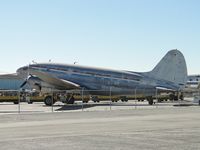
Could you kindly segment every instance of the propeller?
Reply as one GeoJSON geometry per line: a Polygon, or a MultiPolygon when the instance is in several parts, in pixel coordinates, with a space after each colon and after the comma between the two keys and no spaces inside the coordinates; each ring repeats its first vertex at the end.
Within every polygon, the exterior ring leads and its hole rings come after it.
{"type": "Polygon", "coordinates": [[[30,64],[29,64],[26,69],[25,72],[27,75],[23,82],[20,86],[20,88],[22,88],[28,83],[30,86],[30,88],[34,88],[35,85],[37,88],[37,90],[38,88],[40,92],[42,88],[42,87],[41,83],[37,83],[37,79],[34,75],[30,74],[30,64]]]}
{"type": "Polygon", "coordinates": [[[32,76],[30,73],[27,78],[25,80],[20,86],[20,88],[23,88],[28,82],[28,81],[32,76]]]}
{"type": "Polygon", "coordinates": [[[27,71],[27,76],[23,83],[20,85],[20,88],[23,88],[28,82],[28,81],[32,76],[29,72],[29,71],[30,63],[26,69],[27,71]]]}

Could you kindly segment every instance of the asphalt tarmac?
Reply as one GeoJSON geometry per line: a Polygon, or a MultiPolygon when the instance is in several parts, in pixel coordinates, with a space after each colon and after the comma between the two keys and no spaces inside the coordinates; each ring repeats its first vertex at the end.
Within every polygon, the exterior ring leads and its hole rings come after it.
{"type": "MultiPolygon", "coordinates": [[[[53,150],[57,149],[62,150],[70,149],[68,150],[108,150],[112,149],[119,150],[132,150],[136,149],[143,150],[188,150],[193,149],[195,150],[200,149],[200,106],[190,106],[174,107],[173,105],[145,106],[135,108],[132,104],[129,109],[123,106],[113,107],[109,111],[109,106],[105,106],[108,110],[105,110],[104,106],[99,106],[103,109],[101,111],[97,106],[93,107],[91,111],[81,111],[81,108],[79,111],[65,110],[57,111],[58,109],[64,107],[56,107],[53,113],[48,111],[44,112],[36,111],[26,111],[19,114],[15,113],[1,113],[0,118],[0,149],[5,150],[53,150]]],[[[42,103],[28,106],[34,108],[41,107],[42,103]]],[[[8,106],[5,104],[0,107],[4,108],[8,106]]],[[[46,109],[52,109],[42,106],[46,109]]]]}

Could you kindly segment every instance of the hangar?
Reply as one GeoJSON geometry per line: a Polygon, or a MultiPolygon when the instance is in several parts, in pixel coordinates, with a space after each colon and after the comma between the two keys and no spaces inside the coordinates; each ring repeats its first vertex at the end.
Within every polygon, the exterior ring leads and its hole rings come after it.
{"type": "MultiPolygon", "coordinates": [[[[19,90],[20,88],[20,86],[24,81],[22,78],[15,73],[11,74],[1,74],[0,77],[0,90],[19,90]]],[[[29,88],[27,84],[24,88],[24,89],[28,89],[29,88]]]]}
{"type": "MultiPolygon", "coordinates": [[[[0,101],[3,102],[14,102],[16,104],[18,103],[19,95],[19,91],[22,91],[23,91],[23,89],[20,89],[20,85],[24,82],[24,79],[19,76],[15,73],[11,74],[1,74],[0,77],[0,101]]],[[[21,92],[20,93],[21,100],[25,101],[26,98],[25,97],[26,95],[21,93],[21,92]]],[[[28,84],[24,86],[24,89],[25,89],[29,89],[29,85],[28,84]]]]}

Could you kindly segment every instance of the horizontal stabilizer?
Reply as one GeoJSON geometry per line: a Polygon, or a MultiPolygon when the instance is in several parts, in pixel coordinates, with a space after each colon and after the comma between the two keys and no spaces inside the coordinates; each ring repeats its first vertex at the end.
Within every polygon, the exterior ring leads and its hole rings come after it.
{"type": "Polygon", "coordinates": [[[173,91],[175,90],[163,87],[156,87],[157,90],[168,91],[173,91]]]}

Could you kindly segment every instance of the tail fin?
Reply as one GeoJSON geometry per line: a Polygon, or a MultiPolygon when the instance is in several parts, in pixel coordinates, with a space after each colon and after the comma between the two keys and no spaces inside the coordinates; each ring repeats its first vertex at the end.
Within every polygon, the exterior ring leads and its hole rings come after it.
{"type": "Polygon", "coordinates": [[[180,51],[176,50],[171,50],[165,55],[155,68],[150,72],[149,72],[151,76],[155,77],[156,78],[161,79],[172,82],[179,86],[181,89],[183,85],[184,86],[187,80],[187,69],[185,59],[183,55],[180,51]]]}

